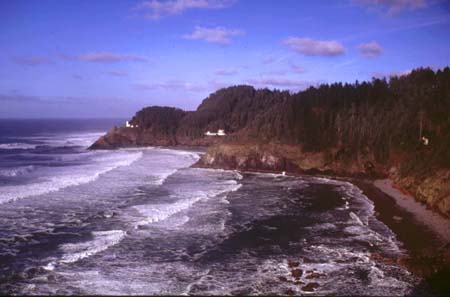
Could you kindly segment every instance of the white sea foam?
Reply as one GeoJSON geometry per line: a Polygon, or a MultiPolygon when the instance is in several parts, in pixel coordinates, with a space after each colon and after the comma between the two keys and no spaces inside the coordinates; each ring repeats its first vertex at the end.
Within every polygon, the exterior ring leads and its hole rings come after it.
{"type": "Polygon", "coordinates": [[[36,168],[32,165],[28,165],[30,166],[24,166],[9,168],[0,169],[0,176],[9,177],[21,176],[31,172],[36,168]]]}
{"type": "MultiPolygon", "coordinates": [[[[144,218],[136,223],[135,228],[139,228],[139,226],[147,225],[165,220],[174,215],[190,208],[196,203],[202,200],[206,200],[221,196],[221,202],[228,204],[229,202],[224,194],[238,190],[243,185],[232,179],[230,180],[220,180],[212,181],[204,188],[200,190],[196,189],[190,189],[182,188],[172,189],[173,193],[173,198],[177,199],[177,201],[173,203],[166,203],[142,205],[134,206],[134,207],[144,218]]],[[[172,173],[163,174],[162,180],[165,180],[172,173]]],[[[198,170],[205,170],[203,169],[190,169],[186,172],[190,172],[198,170]]],[[[216,173],[218,171],[212,171],[216,173]]]]}
{"type": "Polygon", "coordinates": [[[62,257],[58,260],[51,261],[46,265],[42,267],[46,270],[51,271],[55,269],[58,264],[63,263],[73,263],[83,259],[99,253],[117,244],[125,238],[126,232],[122,230],[109,230],[107,231],[98,231],[92,232],[93,239],[88,241],[77,243],[69,243],[61,245],[59,248],[63,253],[62,257]]]}
{"type": "Polygon", "coordinates": [[[156,185],[162,185],[167,178],[176,172],[177,172],[178,169],[174,169],[160,174],[157,178],[155,182],[156,185]]]}
{"type": "Polygon", "coordinates": [[[355,213],[351,212],[349,214],[352,219],[355,220],[356,223],[361,226],[364,226],[364,224],[361,220],[355,213]]]}
{"type": "Polygon", "coordinates": [[[94,255],[107,249],[112,246],[117,244],[126,236],[126,232],[122,230],[111,230],[107,231],[103,231],[91,232],[94,238],[90,241],[72,244],[64,244],[59,248],[65,253],[59,261],[61,263],[72,263],[87,257],[94,255]]]}
{"type": "Polygon", "coordinates": [[[77,168],[70,168],[70,170],[57,175],[48,177],[45,181],[29,184],[0,187],[0,204],[32,196],[36,196],[53,192],[72,186],[75,186],[91,182],[97,179],[100,175],[122,166],[127,166],[131,164],[142,157],[142,152],[136,152],[138,153],[114,154],[107,158],[104,157],[101,161],[96,163],[93,165],[77,168]]]}
{"type": "Polygon", "coordinates": [[[175,154],[179,155],[186,156],[192,159],[194,162],[199,160],[200,158],[199,154],[196,152],[191,151],[187,151],[168,149],[161,148],[157,149],[164,152],[165,151],[172,153],[170,154],[175,154]]]}
{"type": "Polygon", "coordinates": [[[201,200],[207,198],[203,195],[197,195],[189,199],[181,200],[171,204],[159,204],[145,205],[133,206],[145,219],[138,222],[135,226],[136,230],[140,226],[146,225],[161,221],[166,219],[170,217],[175,214],[187,209],[197,202],[201,200]]]}
{"type": "Polygon", "coordinates": [[[37,147],[37,145],[36,144],[22,143],[7,143],[3,144],[0,144],[0,149],[7,150],[28,149],[33,149],[37,147]]]}
{"type": "MultiPolygon", "coordinates": [[[[25,143],[16,143],[18,148],[27,149],[32,149],[37,147],[38,145],[54,147],[71,146],[77,146],[86,147],[90,145],[97,139],[105,133],[101,132],[88,132],[86,133],[60,134],[50,135],[43,135],[23,137],[18,139],[25,141],[30,141],[37,144],[32,145],[25,143]]],[[[15,143],[6,144],[11,146],[15,143]]]]}

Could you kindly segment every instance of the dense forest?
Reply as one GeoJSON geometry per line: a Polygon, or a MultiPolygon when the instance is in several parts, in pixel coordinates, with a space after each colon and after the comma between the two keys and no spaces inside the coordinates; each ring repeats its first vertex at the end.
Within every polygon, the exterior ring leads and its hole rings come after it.
{"type": "Polygon", "coordinates": [[[176,134],[178,139],[188,139],[204,138],[203,133],[207,130],[225,129],[230,135],[227,141],[254,141],[299,144],[307,151],[325,151],[331,148],[345,148],[341,151],[350,157],[371,152],[379,163],[387,162],[391,158],[398,158],[403,162],[402,171],[419,170],[431,170],[435,167],[450,167],[450,68],[436,71],[427,68],[417,69],[406,75],[380,79],[375,78],[370,82],[347,84],[337,83],[325,84],[292,94],[286,91],[262,89],[256,90],[250,86],[237,86],[219,90],[205,99],[195,112],[187,113],[181,120],[176,134]]]}
{"type": "Polygon", "coordinates": [[[236,86],[218,90],[205,99],[196,111],[186,112],[175,108],[153,107],[144,108],[135,115],[131,122],[139,126],[139,132],[135,139],[125,145],[152,145],[153,139],[168,138],[167,145],[180,145],[210,144],[213,139],[205,139],[204,133],[208,130],[226,129],[228,136],[220,141],[238,141],[275,142],[301,145],[305,151],[325,151],[332,148],[343,148],[342,152],[351,158],[363,153],[372,153],[377,162],[383,163],[392,158],[399,158],[403,162],[402,171],[417,170],[431,170],[436,166],[450,167],[450,68],[434,71],[429,68],[419,68],[406,75],[380,79],[374,78],[369,82],[365,82],[324,84],[295,93],[285,91],[264,89],[256,90],[250,86],[236,86]]]}

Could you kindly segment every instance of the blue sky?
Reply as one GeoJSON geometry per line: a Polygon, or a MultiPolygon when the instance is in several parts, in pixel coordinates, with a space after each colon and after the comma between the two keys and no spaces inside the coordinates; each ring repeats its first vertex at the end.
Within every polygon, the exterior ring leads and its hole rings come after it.
{"type": "Polygon", "coordinates": [[[153,105],[175,106],[192,111],[209,94],[219,88],[237,84],[243,84],[296,91],[311,85],[341,81],[369,80],[373,77],[404,74],[416,67],[442,68],[450,64],[450,6],[447,0],[355,0],[330,1],[196,0],[96,1],[0,0],[0,118],[71,117],[129,117],[142,107],[153,105]]]}

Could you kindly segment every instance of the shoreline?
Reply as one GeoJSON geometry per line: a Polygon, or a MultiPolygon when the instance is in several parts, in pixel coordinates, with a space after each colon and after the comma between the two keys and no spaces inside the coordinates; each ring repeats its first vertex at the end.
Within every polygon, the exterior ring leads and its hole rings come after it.
{"type": "Polygon", "coordinates": [[[444,244],[450,243],[450,219],[443,216],[439,213],[430,209],[424,204],[419,202],[411,195],[406,194],[396,188],[393,182],[387,178],[382,180],[374,180],[373,185],[387,195],[394,199],[396,204],[408,212],[414,215],[415,219],[417,220],[432,230],[442,240],[444,244]]]}
{"type": "MultiPolygon", "coordinates": [[[[440,296],[450,295],[450,239],[450,219],[445,218],[441,214],[426,208],[426,206],[417,201],[413,196],[404,194],[394,187],[390,180],[379,180],[318,174],[298,174],[287,171],[286,176],[314,176],[349,182],[357,186],[374,205],[375,217],[383,223],[395,234],[400,246],[406,253],[404,257],[393,259],[380,258],[379,255],[373,255],[375,261],[380,261],[389,264],[396,264],[404,267],[414,275],[422,279],[412,294],[420,296],[431,293],[440,296]]],[[[265,173],[280,174],[280,172],[266,170],[250,171],[237,170],[243,173],[265,173]]]]}
{"type": "Polygon", "coordinates": [[[401,192],[395,188],[390,180],[362,180],[353,179],[348,180],[362,190],[364,195],[374,203],[375,216],[395,233],[397,239],[408,254],[403,258],[397,259],[397,264],[404,266],[412,273],[422,279],[418,289],[419,296],[422,288],[430,288],[438,295],[442,295],[446,296],[450,294],[450,244],[449,237],[450,230],[450,220],[443,217],[439,214],[428,209],[423,205],[412,197],[401,192]]]}

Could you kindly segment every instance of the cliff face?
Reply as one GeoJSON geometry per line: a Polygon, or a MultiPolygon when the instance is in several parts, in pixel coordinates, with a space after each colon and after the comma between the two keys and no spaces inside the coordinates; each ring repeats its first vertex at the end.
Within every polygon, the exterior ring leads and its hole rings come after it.
{"type": "Polygon", "coordinates": [[[250,86],[237,86],[219,90],[207,97],[195,111],[187,112],[175,108],[163,107],[149,107],[137,112],[130,122],[135,128],[122,127],[111,130],[92,145],[92,149],[106,149],[135,146],[146,146],[203,145],[212,147],[196,165],[229,169],[304,172],[320,172],[354,176],[389,177],[422,201],[446,214],[450,214],[450,182],[448,177],[450,168],[450,68],[435,72],[430,69],[418,69],[405,76],[360,83],[323,85],[296,93],[266,89],[256,90],[250,86]],[[205,136],[205,131],[216,131],[223,128],[228,136],[205,136]]]}
{"type": "Polygon", "coordinates": [[[419,175],[412,174],[404,176],[400,175],[398,164],[392,161],[382,164],[377,162],[372,155],[358,155],[355,159],[353,154],[346,154],[345,149],[314,153],[305,151],[299,146],[280,144],[250,144],[221,144],[210,147],[207,151],[194,166],[199,167],[249,171],[265,171],[279,173],[285,171],[289,173],[322,174],[354,177],[383,178],[387,177],[394,181],[401,189],[406,191],[418,200],[446,216],[450,216],[450,170],[439,170],[424,178],[419,175]]]}
{"type": "Polygon", "coordinates": [[[200,159],[195,165],[199,167],[208,167],[255,171],[265,170],[280,173],[284,171],[291,173],[313,173],[334,174],[342,176],[355,176],[378,177],[385,176],[386,172],[386,168],[380,164],[375,165],[370,157],[365,157],[361,156],[353,160],[348,160],[343,156],[342,151],[336,150],[325,152],[308,152],[303,150],[301,146],[282,144],[270,144],[255,143],[251,144],[222,144],[211,147],[200,159]]]}

